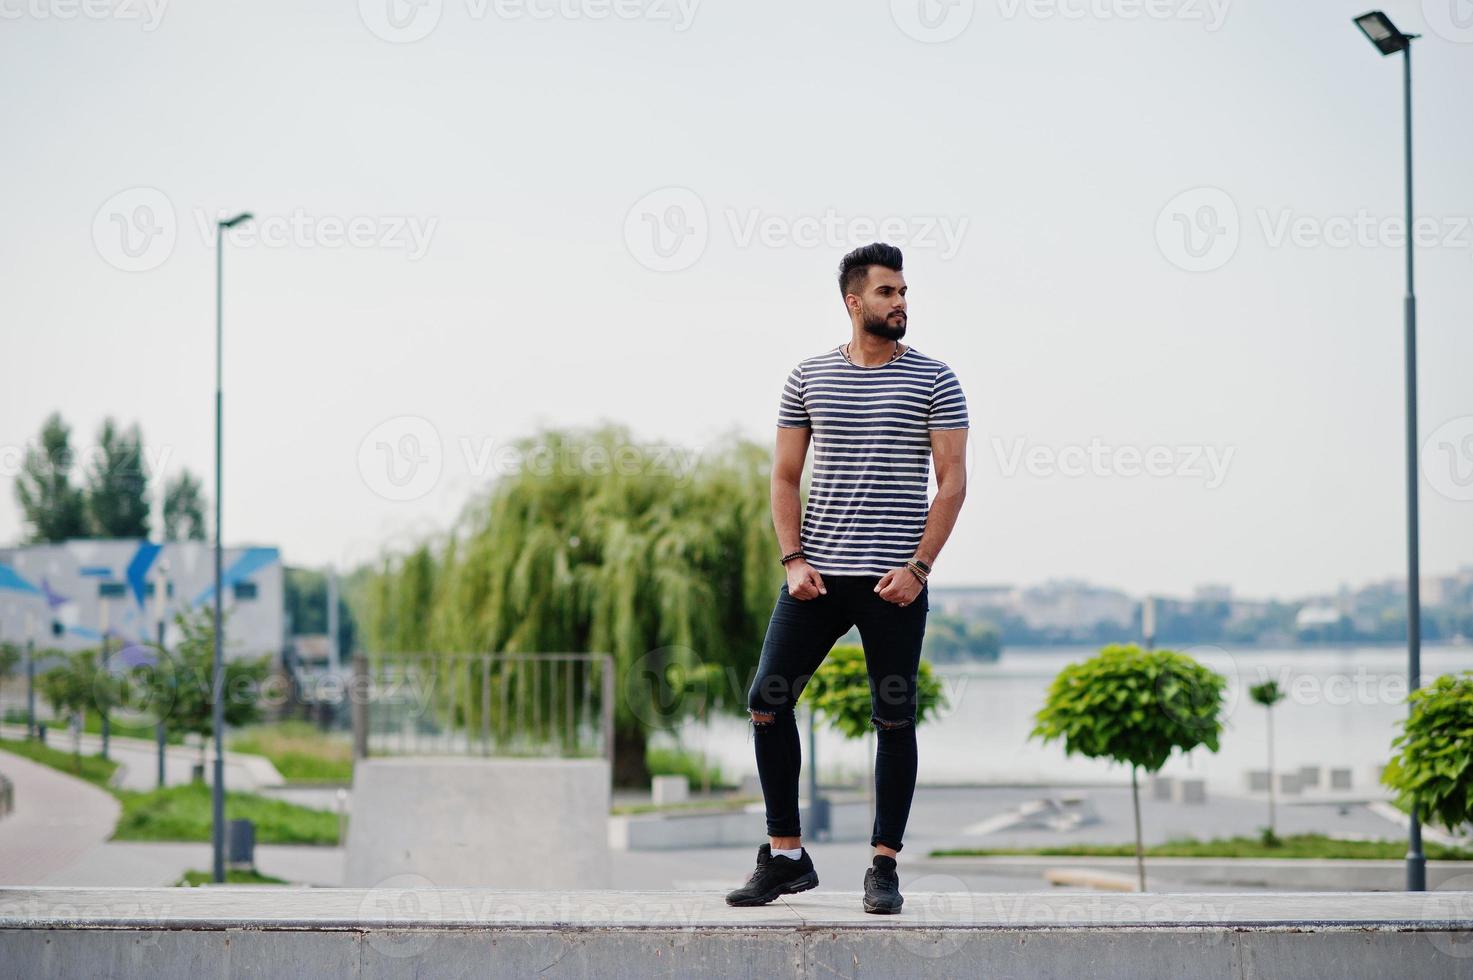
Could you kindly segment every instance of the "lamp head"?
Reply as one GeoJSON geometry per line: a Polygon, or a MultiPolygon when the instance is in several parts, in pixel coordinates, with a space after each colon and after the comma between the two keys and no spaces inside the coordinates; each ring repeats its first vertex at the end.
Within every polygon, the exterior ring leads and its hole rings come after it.
{"type": "Polygon", "coordinates": [[[1354,18],[1354,22],[1383,55],[1393,54],[1407,48],[1411,39],[1420,36],[1413,34],[1405,34],[1398,30],[1384,13],[1378,10],[1366,13],[1354,18]]]}
{"type": "Polygon", "coordinates": [[[219,220],[218,223],[221,228],[229,229],[252,219],[254,214],[248,212],[243,212],[231,218],[219,220]]]}

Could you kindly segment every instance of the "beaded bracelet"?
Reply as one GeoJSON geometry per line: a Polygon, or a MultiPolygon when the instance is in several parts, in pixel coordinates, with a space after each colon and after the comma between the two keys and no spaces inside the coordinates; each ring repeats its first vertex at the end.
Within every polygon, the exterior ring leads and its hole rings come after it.
{"type": "Polygon", "coordinates": [[[780,563],[785,565],[786,562],[796,557],[802,557],[806,558],[806,556],[801,549],[792,552],[784,556],[780,559],[780,563]]]}

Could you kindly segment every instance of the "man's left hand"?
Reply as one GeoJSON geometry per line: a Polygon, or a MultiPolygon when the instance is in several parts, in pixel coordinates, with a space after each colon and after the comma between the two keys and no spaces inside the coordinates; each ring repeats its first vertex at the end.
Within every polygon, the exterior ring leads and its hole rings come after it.
{"type": "Polygon", "coordinates": [[[876,585],[875,590],[882,598],[901,606],[907,606],[918,596],[923,586],[920,580],[908,566],[902,566],[885,573],[876,585]]]}

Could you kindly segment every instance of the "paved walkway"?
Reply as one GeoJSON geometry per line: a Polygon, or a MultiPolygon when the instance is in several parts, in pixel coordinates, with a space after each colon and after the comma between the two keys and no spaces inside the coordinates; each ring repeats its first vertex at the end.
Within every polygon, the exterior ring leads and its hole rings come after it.
{"type": "MultiPolygon", "coordinates": [[[[212,849],[209,843],[112,841],[96,845],[78,858],[75,864],[46,878],[43,884],[50,886],[124,887],[160,887],[174,885],[186,871],[209,871],[212,867],[212,849]]],[[[284,845],[257,845],[255,849],[256,868],[260,873],[296,884],[320,886],[342,886],[345,868],[345,850],[335,847],[284,845]]]]}
{"type": "MultiPolygon", "coordinates": [[[[130,737],[112,736],[109,741],[109,756],[120,764],[116,785],[124,789],[147,791],[157,788],[157,745],[152,741],[130,737]]],[[[225,784],[231,790],[256,791],[264,787],[280,785],[285,781],[267,758],[227,750],[225,754],[225,784]]],[[[194,764],[199,760],[199,749],[180,745],[167,745],[165,751],[165,776],[167,785],[180,785],[192,781],[194,764]]],[[[69,751],[74,743],[71,730],[48,728],[46,744],[69,751]]],[[[101,735],[82,733],[79,742],[82,754],[95,755],[101,752],[101,735]]],[[[25,725],[0,724],[0,736],[19,740],[25,737],[25,725]]],[[[205,778],[207,783],[213,780],[213,747],[206,754],[205,778]]]]}
{"type": "Polygon", "coordinates": [[[72,866],[111,835],[122,810],[115,797],[82,780],[7,752],[0,751],[0,769],[14,784],[15,810],[0,820],[0,884],[43,884],[50,875],[72,866]]]}

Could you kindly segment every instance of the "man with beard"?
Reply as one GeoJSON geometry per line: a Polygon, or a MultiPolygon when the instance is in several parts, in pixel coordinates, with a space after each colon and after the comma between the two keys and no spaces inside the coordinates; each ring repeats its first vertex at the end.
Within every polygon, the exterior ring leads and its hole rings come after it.
{"type": "Polygon", "coordinates": [[[779,592],[748,698],[769,841],[758,849],[757,866],[744,885],[727,895],[730,906],[760,905],[819,884],[812,860],[800,841],[799,806],[800,742],[794,709],[803,688],[838,639],[856,625],[863,641],[877,742],[872,860],[864,875],[864,911],[898,913],[902,904],[896,867],[916,782],[916,682],[928,607],[926,579],[954,524],[965,495],[966,402],[960,383],[948,365],[900,342],[907,330],[907,303],[901,251],[894,246],[874,242],[843,257],[838,281],[853,329],[849,342],[803,360],[789,373],[781,395],[771,486],[772,515],[787,579],[779,592]],[[800,516],[800,480],[811,438],[815,460],[806,511],[800,516]],[[938,495],[926,504],[930,456],[935,455],[938,495]]]}

